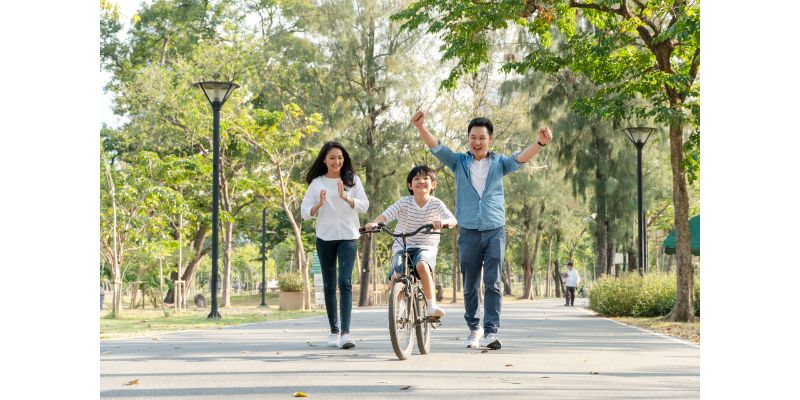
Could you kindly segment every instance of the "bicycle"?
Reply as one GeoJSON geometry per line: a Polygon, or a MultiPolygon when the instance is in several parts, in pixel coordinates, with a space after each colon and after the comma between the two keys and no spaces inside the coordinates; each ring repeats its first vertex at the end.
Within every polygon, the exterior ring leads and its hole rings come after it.
{"type": "MultiPolygon", "coordinates": [[[[388,324],[391,343],[396,356],[401,360],[407,359],[413,350],[413,339],[415,335],[420,354],[428,354],[430,350],[431,331],[441,325],[439,318],[426,315],[427,304],[421,283],[413,267],[409,273],[410,256],[408,256],[406,238],[420,234],[443,234],[439,232],[432,232],[433,224],[427,224],[410,233],[395,233],[388,229],[384,223],[378,223],[376,230],[358,229],[363,234],[383,232],[396,239],[402,239],[403,257],[403,272],[396,277],[389,297],[388,316],[388,324]]],[[[447,228],[446,223],[442,228],[447,228]]]]}

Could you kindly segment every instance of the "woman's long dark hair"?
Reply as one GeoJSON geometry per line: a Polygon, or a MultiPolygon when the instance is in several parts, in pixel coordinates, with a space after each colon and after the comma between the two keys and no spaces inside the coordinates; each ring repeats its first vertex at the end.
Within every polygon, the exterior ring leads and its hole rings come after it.
{"type": "Polygon", "coordinates": [[[344,162],[340,171],[342,180],[345,187],[352,188],[355,184],[355,174],[349,154],[346,150],[340,143],[333,141],[329,141],[323,145],[317,157],[309,169],[304,180],[309,184],[316,178],[329,172],[324,160],[330,150],[337,147],[343,154],[344,162]]]}

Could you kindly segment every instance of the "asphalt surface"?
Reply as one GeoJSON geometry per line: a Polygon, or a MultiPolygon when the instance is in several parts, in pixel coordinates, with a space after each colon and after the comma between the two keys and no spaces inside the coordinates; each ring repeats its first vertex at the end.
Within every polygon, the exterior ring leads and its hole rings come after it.
{"type": "Polygon", "coordinates": [[[434,330],[430,355],[419,355],[417,348],[408,360],[399,361],[394,354],[389,341],[385,307],[354,308],[350,331],[358,344],[351,350],[327,347],[327,320],[325,316],[294,320],[269,322],[217,329],[182,332],[125,340],[101,340],[100,345],[100,396],[107,399],[246,399],[291,398],[295,392],[304,392],[311,399],[384,399],[407,398],[464,399],[487,396],[497,399],[692,399],[700,397],[700,348],[691,343],[628,326],[594,315],[582,307],[587,299],[578,299],[575,307],[564,307],[561,299],[505,303],[503,307],[499,334],[503,346],[501,350],[466,349],[462,343],[467,333],[462,304],[444,305],[447,313],[440,328],[434,330]]]}

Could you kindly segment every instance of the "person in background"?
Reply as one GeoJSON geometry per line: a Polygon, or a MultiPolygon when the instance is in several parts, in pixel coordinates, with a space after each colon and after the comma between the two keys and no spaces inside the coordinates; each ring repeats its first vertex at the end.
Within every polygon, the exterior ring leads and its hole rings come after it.
{"type": "Polygon", "coordinates": [[[565,306],[574,306],[575,292],[577,287],[580,282],[580,277],[578,271],[575,269],[572,261],[570,261],[566,264],[567,266],[567,270],[565,274],[565,292],[566,302],[565,306]]]}

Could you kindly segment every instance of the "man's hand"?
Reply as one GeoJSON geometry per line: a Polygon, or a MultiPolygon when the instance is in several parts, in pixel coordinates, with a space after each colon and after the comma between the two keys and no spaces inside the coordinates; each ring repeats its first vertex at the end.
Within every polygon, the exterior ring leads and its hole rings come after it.
{"type": "Polygon", "coordinates": [[[418,111],[412,116],[411,123],[411,124],[418,128],[418,129],[422,129],[424,126],[425,119],[425,115],[423,111],[418,111]]]}
{"type": "Polygon", "coordinates": [[[553,136],[551,130],[547,127],[543,127],[539,129],[539,134],[538,141],[543,144],[546,145],[551,141],[553,136]]]}
{"type": "Polygon", "coordinates": [[[364,228],[369,231],[373,230],[377,227],[377,223],[371,222],[365,224],[364,228]]]}
{"type": "Polygon", "coordinates": [[[437,218],[432,221],[433,229],[436,230],[440,230],[442,227],[442,220],[437,218]]]}

